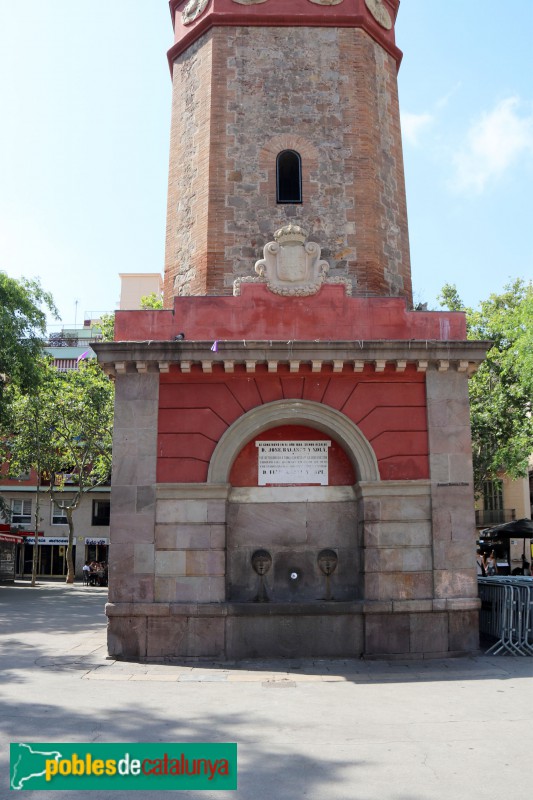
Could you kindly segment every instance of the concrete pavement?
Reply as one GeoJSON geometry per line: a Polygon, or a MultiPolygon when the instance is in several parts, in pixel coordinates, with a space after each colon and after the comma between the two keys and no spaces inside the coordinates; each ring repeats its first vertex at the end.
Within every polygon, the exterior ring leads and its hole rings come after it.
{"type": "MultiPolygon", "coordinates": [[[[500,656],[438,661],[375,662],[322,660],[255,662],[235,664],[136,664],[107,660],[105,644],[105,589],[44,583],[34,589],[23,583],[0,588],[0,800],[14,797],[9,788],[9,741],[80,742],[136,742],[236,741],[239,746],[239,789],[235,792],[174,792],[178,798],[257,800],[424,800],[523,799],[530,797],[533,712],[533,659],[500,656]]],[[[69,799],[84,797],[82,792],[25,792],[26,797],[69,799]]],[[[134,800],[153,800],[160,793],[139,791],[134,800]]],[[[126,798],[126,792],[112,792],[113,799],[126,798]]],[[[110,795],[94,791],[90,796],[102,799],[110,795]]]]}

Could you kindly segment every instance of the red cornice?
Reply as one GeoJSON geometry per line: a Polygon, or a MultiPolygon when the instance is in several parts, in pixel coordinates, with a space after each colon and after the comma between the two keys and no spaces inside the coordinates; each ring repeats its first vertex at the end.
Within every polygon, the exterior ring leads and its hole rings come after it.
{"type": "MultiPolygon", "coordinates": [[[[403,54],[401,50],[393,43],[380,36],[381,31],[378,25],[369,19],[367,15],[353,14],[329,18],[319,17],[313,13],[304,16],[300,13],[296,16],[289,14],[277,15],[274,21],[271,15],[257,13],[253,15],[246,15],[238,11],[234,13],[212,11],[206,15],[177,42],[170,49],[167,54],[171,75],[174,60],[186,50],[195,40],[214,27],[227,27],[231,26],[252,27],[318,27],[359,28],[363,30],[377,42],[394,58],[399,69],[403,54]]],[[[169,0],[174,19],[174,11],[183,0],[169,0]]]]}

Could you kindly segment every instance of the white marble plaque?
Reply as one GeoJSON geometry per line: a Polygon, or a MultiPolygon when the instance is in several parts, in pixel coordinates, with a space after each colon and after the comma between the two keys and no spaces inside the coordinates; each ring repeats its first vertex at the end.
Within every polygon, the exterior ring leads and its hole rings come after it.
{"type": "Polygon", "coordinates": [[[313,484],[328,485],[328,449],[331,445],[331,441],[323,440],[319,441],[267,441],[255,442],[258,449],[258,485],[263,486],[271,484],[313,484]]]}

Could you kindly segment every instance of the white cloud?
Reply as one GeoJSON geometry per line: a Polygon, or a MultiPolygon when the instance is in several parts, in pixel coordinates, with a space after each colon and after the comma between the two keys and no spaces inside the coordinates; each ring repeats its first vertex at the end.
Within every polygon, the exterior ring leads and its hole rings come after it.
{"type": "Polygon", "coordinates": [[[490,182],[497,180],[522,159],[533,156],[533,109],[527,113],[523,112],[519,98],[511,96],[501,101],[490,111],[485,113],[471,125],[462,148],[453,155],[454,174],[450,182],[452,188],[460,192],[468,192],[481,193],[490,182]]]}
{"type": "Polygon", "coordinates": [[[419,137],[422,131],[430,126],[434,119],[433,115],[427,112],[418,114],[402,111],[401,114],[401,122],[402,134],[405,141],[415,146],[419,144],[419,137]]]}

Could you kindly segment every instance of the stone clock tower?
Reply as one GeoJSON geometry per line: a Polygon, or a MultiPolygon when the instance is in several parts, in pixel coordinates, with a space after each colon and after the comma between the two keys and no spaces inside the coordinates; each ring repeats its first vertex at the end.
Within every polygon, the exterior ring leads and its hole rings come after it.
{"type": "Polygon", "coordinates": [[[170,1],[176,41],[168,56],[173,80],[173,96],[165,285],[165,302],[170,308],[174,296],[231,294],[236,277],[248,275],[254,258],[278,228],[296,219],[320,246],[331,276],[347,277],[357,296],[401,296],[411,301],[411,282],[397,83],[401,54],[395,44],[394,24],[400,0],[217,0],[184,2],[170,1]],[[279,169],[283,170],[284,152],[295,159],[293,176],[290,160],[287,169],[297,191],[288,197],[279,194],[279,169]]]}
{"type": "Polygon", "coordinates": [[[478,644],[478,602],[474,555],[474,511],[467,379],[484,357],[485,344],[467,341],[464,314],[413,311],[407,223],[396,76],[401,58],[393,33],[400,0],[170,0],[175,42],[168,54],[173,86],[164,301],[164,310],[116,312],[115,342],[96,345],[100,362],[116,383],[108,619],[110,655],[126,658],[239,658],[289,656],[439,657],[476,651],[478,644]]]}

